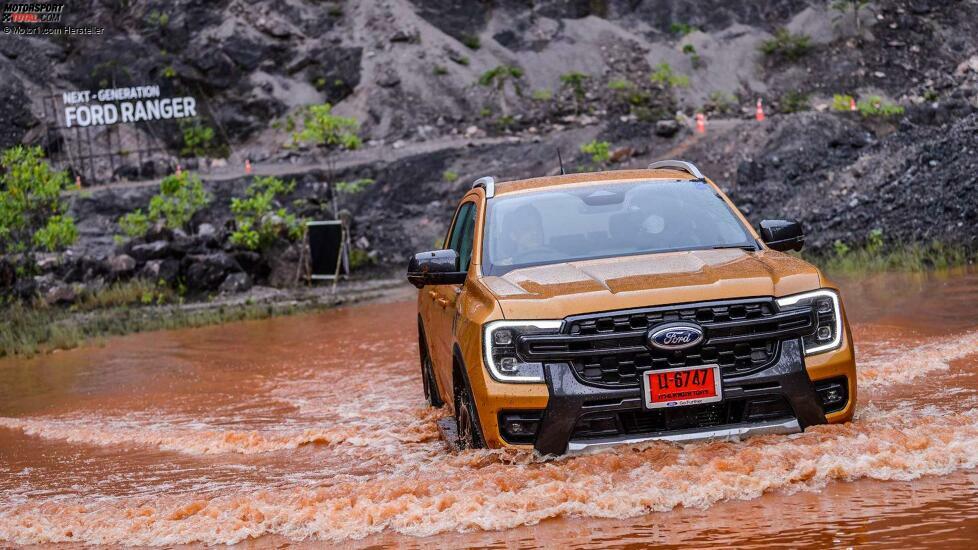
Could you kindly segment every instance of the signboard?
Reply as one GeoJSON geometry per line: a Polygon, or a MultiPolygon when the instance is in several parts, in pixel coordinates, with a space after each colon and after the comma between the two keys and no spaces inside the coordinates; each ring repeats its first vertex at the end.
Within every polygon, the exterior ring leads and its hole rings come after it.
{"type": "Polygon", "coordinates": [[[62,119],[64,128],[98,126],[160,120],[169,120],[196,117],[196,100],[190,96],[162,98],[159,85],[122,87],[93,90],[69,91],[61,93],[63,107],[62,119]]]}
{"type": "Polygon", "coordinates": [[[310,251],[311,278],[315,280],[330,280],[335,279],[337,274],[349,274],[347,252],[342,222],[338,220],[331,220],[327,221],[313,221],[307,222],[307,228],[310,251]]]}

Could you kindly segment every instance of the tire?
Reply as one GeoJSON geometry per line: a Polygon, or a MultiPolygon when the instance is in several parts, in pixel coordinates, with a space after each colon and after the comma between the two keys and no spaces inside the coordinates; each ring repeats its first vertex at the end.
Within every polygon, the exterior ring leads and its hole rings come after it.
{"type": "Polygon", "coordinates": [[[429,406],[436,408],[441,408],[445,404],[440,395],[437,384],[432,363],[428,351],[422,327],[419,322],[419,345],[420,353],[421,373],[424,395],[429,406]]]}
{"type": "Polygon", "coordinates": [[[456,376],[454,396],[455,416],[457,427],[458,440],[457,445],[459,449],[481,449],[486,447],[478,419],[477,409],[468,385],[465,380],[459,380],[460,376],[456,376]]]}

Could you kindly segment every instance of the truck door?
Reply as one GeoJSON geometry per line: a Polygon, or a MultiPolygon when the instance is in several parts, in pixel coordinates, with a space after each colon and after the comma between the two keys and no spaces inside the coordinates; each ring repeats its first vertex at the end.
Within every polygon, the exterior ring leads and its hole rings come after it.
{"type": "MultiPolygon", "coordinates": [[[[432,302],[430,311],[432,343],[432,358],[436,373],[436,379],[442,390],[442,395],[452,396],[452,348],[455,336],[454,334],[457,298],[462,291],[463,285],[438,285],[425,288],[431,293],[432,302]]],[[[454,220],[447,245],[459,254],[459,270],[467,271],[471,258],[477,209],[475,202],[465,202],[459,207],[454,220]]]]}

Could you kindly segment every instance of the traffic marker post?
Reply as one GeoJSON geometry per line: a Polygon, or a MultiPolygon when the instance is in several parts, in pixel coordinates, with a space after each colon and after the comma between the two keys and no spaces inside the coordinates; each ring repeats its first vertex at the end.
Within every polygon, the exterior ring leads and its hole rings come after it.
{"type": "Polygon", "coordinates": [[[759,97],[756,103],[756,112],[755,116],[757,121],[760,122],[765,120],[765,115],[763,110],[762,101],[759,97]]]}
{"type": "Polygon", "coordinates": [[[252,166],[250,160],[251,159],[246,159],[245,162],[245,174],[247,175],[251,175],[252,171],[252,166]]]}
{"type": "Polygon", "coordinates": [[[706,133],[706,119],[704,113],[696,113],[695,117],[696,125],[696,132],[701,133],[706,133]]]}

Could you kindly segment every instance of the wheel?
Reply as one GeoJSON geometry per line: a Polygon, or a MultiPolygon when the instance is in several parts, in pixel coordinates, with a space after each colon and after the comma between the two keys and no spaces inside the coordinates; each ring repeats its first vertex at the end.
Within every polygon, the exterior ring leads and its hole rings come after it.
{"type": "Polygon", "coordinates": [[[439,393],[434,373],[434,369],[428,351],[422,327],[419,320],[419,343],[421,370],[421,376],[423,384],[423,389],[425,398],[428,404],[433,407],[438,408],[442,407],[444,403],[439,393]]]}
{"type": "Polygon", "coordinates": [[[459,449],[476,449],[485,448],[485,443],[482,435],[475,404],[468,386],[464,381],[457,380],[455,384],[454,398],[455,410],[455,416],[457,424],[458,444],[459,449]]]}

